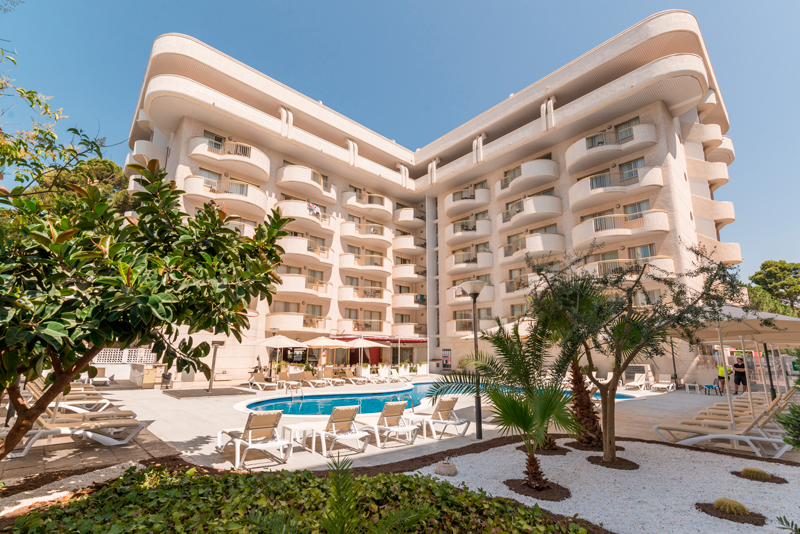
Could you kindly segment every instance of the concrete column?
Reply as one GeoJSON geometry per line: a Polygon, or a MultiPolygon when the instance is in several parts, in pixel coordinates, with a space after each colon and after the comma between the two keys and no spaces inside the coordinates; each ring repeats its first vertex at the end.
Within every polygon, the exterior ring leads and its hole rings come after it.
{"type": "Polygon", "coordinates": [[[426,252],[427,288],[427,358],[429,362],[436,357],[436,341],[439,328],[437,317],[438,293],[436,279],[438,260],[437,252],[435,248],[437,236],[435,219],[436,213],[436,197],[427,196],[425,200],[426,226],[426,252]]]}

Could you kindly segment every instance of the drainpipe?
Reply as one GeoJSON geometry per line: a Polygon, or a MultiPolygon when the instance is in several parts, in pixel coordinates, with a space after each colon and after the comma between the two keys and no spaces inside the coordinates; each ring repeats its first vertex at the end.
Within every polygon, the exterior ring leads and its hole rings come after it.
{"type": "Polygon", "coordinates": [[[352,166],[355,166],[358,155],[358,147],[356,142],[350,139],[347,139],[347,143],[349,154],[349,159],[348,163],[352,166]]]}
{"type": "Polygon", "coordinates": [[[403,187],[407,187],[407,184],[409,176],[409,172],[407,166],[404,165],[400,163],[397,163],[396,166],[400,172],[401,178],[401,184],[403,187]]]}
{"type": "Polygon", "coordinates": [[[285,107],[281,106],[280,108],[281,120],[281,136],[289,138],[293,124],[293,113],[285,107]]]}
{"type": "Polygon", "coordinates": [[[547,112],[548,116],[547,125],[547,130],[554,129],[556,124],[554,113],[554,105],[556,101],[555,95],[548,99],[547,104],[547,112]]]}
{"type": "Polygon", "coordinates": [[[437,166],[441,161],[438,157],[432,161],[428,166],[428,172],[430,179],[430,184],[435,184],[437,180],[436,174],[437,166]]]}
{"type": "Polygon", "coordinates": [[[473,164],[479,163],[483,161],[483,144],[487,136],[484,132],[474,139],[472,144],[473,150],[473,164]]]}
{"type": "Polygon", "coordinates": [[[547,100],[541,104],[540,111],[540,115],[542,128],[542,132],[546,132],[547,130],[547,100]]]}

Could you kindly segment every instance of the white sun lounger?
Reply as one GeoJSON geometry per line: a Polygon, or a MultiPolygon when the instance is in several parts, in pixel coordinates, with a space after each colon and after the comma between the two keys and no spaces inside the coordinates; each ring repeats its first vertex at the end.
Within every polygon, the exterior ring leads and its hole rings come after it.
{"type": "Polygon", "coordinates": [[[293,446],[290,441],[279,438],[277,429],[282,415],[282,411],[270,411],[261,413],[250,413],[243,431],[233,430],[223,430],[218,433],[216,450],[221,453],[228,445],[233,444],[235,448],[235,454],[234,469],[240,469],[244,463],[247,452],[251,450],[270,451],[278,450],[279,452],[276,457],[280,463],[286,464],[291,456],[293,446]],[[227,441],[223,444],[223,436],[227,436],[227,441]]]}
{"type": "Polygon", "coordinates": [[[324,379],[328,385],[333,386],[345,386],[345,380],[340,378],[334,378],[332,369],[324,369],[322,372],[323,381],[324,379]]]}
{"type": "Polygon", "coordinates": [[[263,372],[258,371],[252,373],[251,377],[248,383],[250,389],[254,389],[254,385],[258,390],[263,391],[268,389],[273,390],[277,390],[278,386],[278,382],[267,382],[263,372]]]}
{"type": "Polygon", "coordinates": [[[330,457],[333,449],[337,442],[348,440],[353,440],[357,443],[355,447],[347,447],[356,452],[364,452],[370,440],[370,434],[363,430],[358,429],[355,423],[355,418],[359,410],[360,406],[348,406],[346,407],[334,407],[324,429],[315,431],[315,436],[319,437],[321,441],[321,452],[323,456],[330,457]],[[363,444],[359,443],[362,438],[364,440],[363,444]],[[330,439],[330,446],[326,443],[330,439]]]}
{"type": "Polygon", "coordinates": [[[448,426],[457,426],[464,425],[463,431],[457,435],[461,436],[465,436],[471,422],[467,419],[458,418],[454,410],[457,400],[456,398],[441,398],[437,404],[432,415],[428,418],[421,419],[423,427],[423,434],[427,438],[427,429],[430,429],[433,439],[441,439],[444,435],[444,433],[448,426]],[[443,426],[440,433],[437,437],[435,425],[443,426]]]}
{"type": "Polygon", "coordinates": [[[394,381],[399,382],[403,381],[404,382],[412,382],[412,378],[405,376],[400,376],[396,369],[391,369],[390,372],[390,379],[394,379],[394,381]]]}
{"type": "Polygon", "coordinates": [[[633,381],[624,384],[625,389],[637,389],[642,390],[646,389],[647,385],[646,378],[645,380],[646,375],[643,373],[636,373],[633,381]]]}
{"type": "Polygon", "coordinates": [[[368,382],[367,378],[354,376],[352,369],[344,369],[345,373],[345,380],[351,384],[356,385],[362,385],[368,382]]]}
{"type": "Polygon", "coordinates": [[[20,445],[24,450],[7,454],[7,458],[15,458],[24,457],[38,440],[44,437],[66,435],[87,438],[106,446],[112,446],[125,445],[138,434],[144,425],[136,419],[120,418],[100,420],[51,423],[44,420],[40,417],[35,423],[36,427],[27,433],[20,445]],[[128,433],[122,436],[127,429],[128,433]]]}
{"type": "Polygon", "coordinates": [[[325,380],[315,379],[311,371],[303,371],[303,377],[301,380],[303,383],[308,385],[313,388],[324,387],[328,385],[325,380]]]}
{"type": "Polygon", "coordinates": [[[403,417],[404,412],[407,406],[406,401],[399,401],[395,402],[386,402],[376,424],[371,424],[362,426],[362,430],[374,432],[376,444],[380,449],[384,448],[390,435],[394,434],[396,440],[412,445],[414,443],[419,431],[419,426],[411,423],[403,417]],[[386,436],[382,443],[380,438],[382,433],[386,436]],[[400,439],[400,434],[405,435],[405,439],[400,439]]]}
{"type": "Polygon", "coordinates": [[[651,385],[651,390],[662,389],[668,392],[675,391],[675,384],[669,374],[659,374],[659,381],[651,385]]]}

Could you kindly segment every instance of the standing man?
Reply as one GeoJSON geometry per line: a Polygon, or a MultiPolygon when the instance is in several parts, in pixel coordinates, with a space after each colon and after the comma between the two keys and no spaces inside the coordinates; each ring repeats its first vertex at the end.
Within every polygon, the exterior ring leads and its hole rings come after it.
{"type": "Polygon", "coordinates": [[[743,388],[742,392],[743,394],[747,392],[747,381],[746,368],[742,357],[737,357],[737,362],[733,365],[734,375],[734,395],[738,394],[738,388],[741,384],[743,388]]]}
{"type": "Polygon", "coordinates": [[[723,361],[723,365],[717,365],[718,373],[718,379],[721,393],[725,393],[725,386],[726,376],[730,374],[733,370],[729,367],[726,367],[723,361]]]}

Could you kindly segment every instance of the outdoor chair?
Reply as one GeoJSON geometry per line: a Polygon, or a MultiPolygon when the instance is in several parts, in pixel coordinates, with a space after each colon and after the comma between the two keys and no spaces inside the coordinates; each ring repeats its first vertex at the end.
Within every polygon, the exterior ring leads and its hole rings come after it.
{"type": "Polygon", "coordinates": [[[345,376],[345,380],[351,384],[358,385],[362,385],[367,383],[369,379],[362,377],[358,377],[354,375],[352,369],[346,368],[344,370],[345,376]]]}
{"type": "Polygon", "coordinates": [[[333,369],[324,369],[322,372],[322,377],[328,385],[333,386],[345,386],[345,380],[340,378],[335,378],[333,374],[333,369]]]}
{"type": "Polygon", "coordinates": [[[394,369],[390,369],[390,378],[397,382],[412,382],[412,378],[407,376],[403,376],[399,375],[398,371],[394,369]]]}
{"type": "Polygon", "coordinates": [[[647,385],[645,378],[645,373],[636,373],[633,381],[624,384],[625,389],[637,389],[641,390],[646,389],[647,385]]]}
{"type": "Polygon", "coordinates": [[[651,385],[651,390],[662,389],[669,393],[676,390],[674,382],[669,374],[659,374],[659,381],[651,385]]]}
{"type": "Polygon", "coordinates": [[[281,410],[258,413],[250,413],[243,431],[233,430],[223,430],[218,433],[216,450],[221,454],[228,445],[233,444],[235,448],[235,454],[234,469],[240,469],[244,463],[247,452],[251,450],[270,451],[279,451],[277,456],[272,455],[282,464],[286,464],[291,456],[293,446],[290,441],[279,438],[278,427],[282,414],[281,410]],[[227,436],[227,441],[223,444],[223,435],[227,436]]]}
{"type": "Polygon", "coordinates": [[[315,379],[313,374],[309,371],[303,371],[303,377],[300,381],[304,384],[306,384],[313,388],[324,387],[328,385],[325,380],[315,379]]]}
{"type": "Polygon", "coordinates": [[[287,371],[282,371],[278,373],[279,379],[277,383],[279,388],[283,387],[287,389],[297,389],[301,388],[301,382],[290,379],[287,371]]]}
{"type": "MultiPolygon", "coordinates": [[[[92,392],[71,392],[66,395],[61,394],[58,398],[59,400],[59,408],[65,411],[69,411],[78,413],[101,412],[105,410],[111,406],[111,402],[106,399],[100,394],[92,392]]],[[[32,399],[36,401],[43,395],[44,391],[40,386],[40,384],[34,381],[27,384],[26,390],[32,399]]],[[[52,402],[50,406],[55,405],[52,402]]]]}
{"type": "Polygon", "coordinates": [[[355,418],[359,410],[360,406],[348,406],[346,407],[334,407],[324,429],[316,431],[314,435],[319,436],[321,443],[321,452],[323,456],[330,457],[334,447],[338,443],[345,440],[354,440],[357,446],[353,447],[346,447],[356,452],[364,452],[370,440],[370,434],[363,430],[358,429],[355,423],[355,418]],[[363,439],[363,445],[359,442],[363,439]],[[326,444],[330,439],[330,445],[326,444]]]}
{"type": "Polygon", "coordinates": [[[267,389],[277,390],[278,386],[278,382],[268,382],[263,372],[258,371],[252,373],[248,383],[250,389],[254,389],[254,385],[258,390],[263,391],[267,389]]]}
{"type": "Polygon", "coordinates": [[[437,404],[431,417],[421,419],[423,427],[423,435],[427,438],[427,429],[430,429],[433,439],[442,439],[448,426],[455,426],[456,428],[461,425],[465,425],[463,431],[457,435],[464,436],[469,428],[470,422],[468,419],[459,418],[455,412],[456,398],[441,398],[437,404]],[[442,428],[437,438],[436,425],[441,425],[442,428]]]}
{"type": "Polygon", "coordinates": [[[390,435],[394,435],[396,440],[406,443],[410,445],[414,443],[419,431],[419,426],[411,423],[403,417],[404,412],[407,406],[406,401],[399,401],[395,402],[386,402],[376,424],[365,425],[361,427],[362,430],[374,432],[376,445],[383,450],[390,435]],[[385,435],[384,441],[381,443],[381,434],[385,435]],[[399,439],[401,434],[405,436],[405,439],[399,439]]]}

